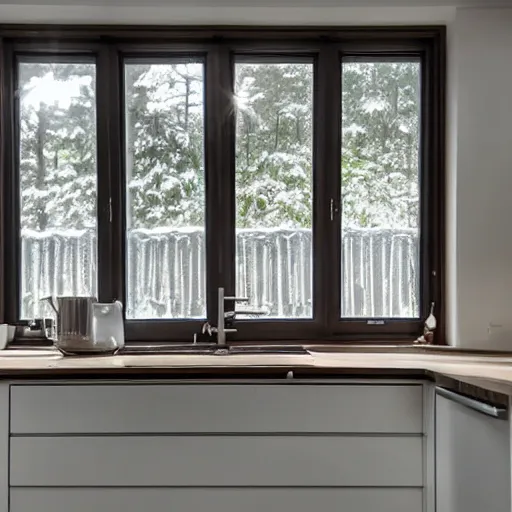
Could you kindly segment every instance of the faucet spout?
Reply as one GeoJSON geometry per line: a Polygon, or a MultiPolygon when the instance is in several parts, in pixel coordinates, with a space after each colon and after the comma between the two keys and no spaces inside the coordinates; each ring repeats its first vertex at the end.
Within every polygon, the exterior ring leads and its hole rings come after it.
{"type": "MultiPolygon", "coordinates": [[[[219,287],[218,292],[218,315],[216,332],[217,334],[217,344],[222,346],[226,345],[226,333],[235,333],[238,331],[236,329],[226,328],[225,323],[226,319],[225,308],[225,301],[243,302],[247,302],[249,300],[246,298],[227,296],[226,298],[224,288],[219,287]]],[[[234,321],[235,312],[232,312],[232,318],[234,321]]]]}

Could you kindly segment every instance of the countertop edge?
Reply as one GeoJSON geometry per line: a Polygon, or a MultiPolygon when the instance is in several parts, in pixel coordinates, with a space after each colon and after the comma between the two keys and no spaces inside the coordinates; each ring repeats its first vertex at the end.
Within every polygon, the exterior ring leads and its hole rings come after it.
{"type": "Polygon", "coordinates": [[[19,350],[9,354],[0,354],[0,379],[4,381],[78,379],[134,380],[147,379],[283,379],[290,378],[299,380],[356,378],[361,379],[419,379],[435,381],[445,377],[500,393],[512,396],[512,355],[478,355],[474,353],[411,351],[402,352],[338,351],[314,351],[315,347],[307,347],[309,351],[307,355],[274,354],[214,356],[153,355],[86,357],[63,357],[54,352],[19,350]]]}

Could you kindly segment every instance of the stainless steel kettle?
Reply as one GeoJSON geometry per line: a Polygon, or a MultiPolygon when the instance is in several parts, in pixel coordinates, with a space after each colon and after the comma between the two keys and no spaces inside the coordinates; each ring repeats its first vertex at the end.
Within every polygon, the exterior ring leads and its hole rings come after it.
{"type": "Polygon", "coordinates": [[[58,349],[65,353],[72,353],[87,352],[93,350],[92,328],[93,310],[93,306],[97,301],[96,297],[82,296],[60,296],[55,298],[50,296],[40,300],[47,301],[56,313],[56,327],[54,339],[54,343],[58,349]]]}

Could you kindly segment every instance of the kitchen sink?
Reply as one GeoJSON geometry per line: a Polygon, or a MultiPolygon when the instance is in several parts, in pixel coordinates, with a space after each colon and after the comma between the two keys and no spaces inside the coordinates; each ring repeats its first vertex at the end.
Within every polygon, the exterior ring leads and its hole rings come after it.
{"type": "Polygon", "coordinates": [[[121,355],[144,355],[167,354],[203,355],[213,354],[217,348],[217,344],[156,344],[152,345],[148,344],[129,344],[117,353],[121,355]]]}
{"type": "Polygon", "coordinates": [[[246,354],[308,354],[308,352],[305,348],[301,346],[288,345],[250,346],[243,346],[238,345],[234,346],[229,346],[229,355],[246,354]]]}
{"type": "Polygon", "coordinates": [[[288,345],[260,345],[256,346],[232,345],[220,346],[216,344],[167,344],[143,345],[131,344],[124,347],[118,354],[121,355],[158,355],[162,354],[167,355],[245,355],[268,354],[308,354],[307,350],[302,346],[288,345]]]}

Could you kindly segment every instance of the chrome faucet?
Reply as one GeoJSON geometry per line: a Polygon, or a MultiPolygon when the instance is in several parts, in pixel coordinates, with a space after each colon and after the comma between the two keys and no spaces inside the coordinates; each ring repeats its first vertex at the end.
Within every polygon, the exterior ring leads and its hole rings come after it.
{"type": "Polygon", "coordinates": [[[212,330],[217,333],[217,345],[226,345],[226,333],[236,333],[238,329],[226,328],[225,325],[226,318],[233,320],[235,319],[236,311],[225,312],[225,301],[244,302],[248,302],[248,298],[235,297],[225,296],[224,292],[224,288],[220,287],[218,290],[218,313],[217,328],[212,330]]]}
{"type": "MultiPolygon", "coordinates": [[[[236,333],[237,329],[225,326],[232,326],[235,320],[237,314],[256,316],[264,316],[269,313],[265,310],[239,310],[225,311],[225,301],[242,302],[249,302],[248,298],[229,296],[225,296],[225,290],[221,286],[218,290],[218,310],[217,327],[213,327],[207,322],[203,325],[201,335],[206,336],[211,339],[213,333],[215,333],[217,337],[217,344],[221,346],[226,346],[226,334],[232,333],[236,333]]],[[[199,334],[194,334],[194,344],[196,344],[199,334]]]]}

